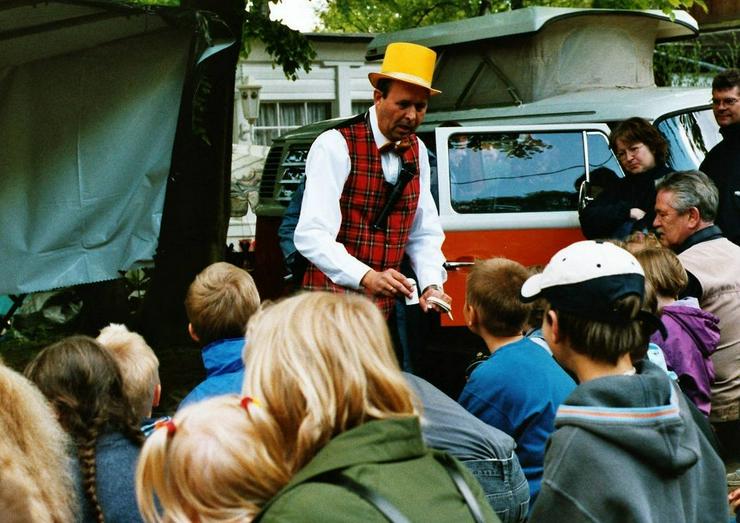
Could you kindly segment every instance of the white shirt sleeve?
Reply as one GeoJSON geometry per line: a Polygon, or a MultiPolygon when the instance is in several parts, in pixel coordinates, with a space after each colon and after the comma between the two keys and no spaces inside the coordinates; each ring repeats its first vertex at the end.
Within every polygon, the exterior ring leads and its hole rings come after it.
{"type": "MultiPolygon", "coordinates": [[[[328,277],[334,284],[359,290],[361,278],[372,268],[348,253],[345,246],[335,241],[341,225],[342,217],[339,203],[350,169],[349,153],[345,139],[337,130],[329,130],[319,136],[310,149],[306,164],[306,187],[302,202],[300,217],[294,233],[294,242],[298,251],[328,277]]],[[[406,247],[412,266],[418,277],[418,287],[420,291],[430,284],[442,284],[446,279],[446,272],[443,267],[444,259],[441,248],[444,236],[430,190],[430,169],[426,146],[419,140],[420,174],[420,191],[419,202],[406,247]]],[[[389,183],[396,182],[399,158],[392,153],[382,154],[383,175],[389,183]]]]}
{"type": "Polygon", "coordinates": [[[426,146],[419,140],[420,193],[417,209],[405,250],[410,259],[412,267],[418,278],[418,288],[420,293],[429,285],[434,284],[441,285],[447,280],[447,273],[443,266],[445,259],[441,249],[444,239],[444,235],[437,210],[431,193],[430,168],[428,155],[426,146]]]}

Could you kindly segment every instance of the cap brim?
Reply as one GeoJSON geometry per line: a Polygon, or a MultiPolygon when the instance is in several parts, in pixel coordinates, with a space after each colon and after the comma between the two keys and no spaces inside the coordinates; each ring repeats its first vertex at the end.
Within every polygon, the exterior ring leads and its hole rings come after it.
{"type": "Polygon", "coordinates": [[[532,302],[539,297],[541,293],[541,286],[543,274],[539,273],[532,276],[527,279],[522,286],[520,293],[522,302],[532,302]]]}
{"type": "Polygon", "coordinates": [[[383,78],[402,82],[421,87],[429,91],[430,96],[441,94],[441,91],[437,90],[426,84],[421,80],[417,81],[410,77],[401,77],[396,75],[375,72],[367,74],[372,87],[376,87],[377,81],[383,78]]]}

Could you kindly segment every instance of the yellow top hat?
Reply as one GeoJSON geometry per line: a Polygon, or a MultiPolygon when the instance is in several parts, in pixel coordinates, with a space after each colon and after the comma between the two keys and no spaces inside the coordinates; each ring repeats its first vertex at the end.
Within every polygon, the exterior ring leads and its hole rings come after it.
{"type": "Polygon", "coordinates": [[[431,96],[442,92],[432,88],[431,84],[436,58],[436,52],[426,47],[415,44],[403,42],[396,42],[388,45],[381,68],[379,73],[369,73],[368,77],[372,86],[376,87],[377,81],[383,78],[401,81],[419,86],[429,90],[431,96]]]}

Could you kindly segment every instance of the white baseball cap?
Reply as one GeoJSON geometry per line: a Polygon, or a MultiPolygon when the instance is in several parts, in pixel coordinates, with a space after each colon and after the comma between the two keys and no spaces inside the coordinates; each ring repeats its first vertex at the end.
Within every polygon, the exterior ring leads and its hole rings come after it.
{"type": "Polygon", "coordinates": [[[644,271],[634,256],[624,249],[611,243],[588,240],[574,243],[556,253],[541,273],[534,275],[525,281],[521,290],[522,301],[529,302],[541,297],[545,298],[555,309],[573,313],[592,319],[608,321],[614,318],[613,302],[630,294],[638,295],[642,301],[644,294],[644,271]]]}

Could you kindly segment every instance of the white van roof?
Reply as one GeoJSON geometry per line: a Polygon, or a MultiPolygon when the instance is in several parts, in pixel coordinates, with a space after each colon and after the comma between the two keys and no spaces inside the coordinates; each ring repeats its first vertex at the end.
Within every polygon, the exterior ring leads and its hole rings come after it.
{"type": "Polygon", "coordinates": [[[473,109],[428,112],[420,131],[428,130],[438,126],[445,121],[455,121],[465,125],[507,125],[592,122],[617,122],[638,115],[652,122],[665,116],[692,109],[707,109],[712,92],[709,87],[649,87],[647,88],[618,88],[589,90],[568,93],[525,104],[473,109]]]}
{"type": "Polygon", "coordinates": [[[368,59],[381,57],[389,43],[399,41],[413,42],[433,48],[438,54],[433,86],[443,92],[430,100],[430,110],[437,111],[528,103],[563,94],[593,89],[654,87],[652,56],[656,42],[697,36],[698,28],[696,21],[686,12],[674,11],[674,18],[658,10],[626,10],[532,7],[523,9],[379,35],[369,44],[367,54],[368,59]]]}

